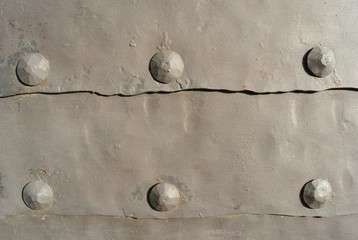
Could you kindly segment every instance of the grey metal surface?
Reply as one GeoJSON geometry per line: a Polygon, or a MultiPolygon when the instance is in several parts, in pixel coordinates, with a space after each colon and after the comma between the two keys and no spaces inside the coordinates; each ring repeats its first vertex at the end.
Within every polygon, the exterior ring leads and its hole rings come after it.
{"type": "Polygon", "coordinates": [[[294,1],[290,0],[130,0],[68,0],[56,1],[34,0],[0,0],[0,239],[110,239],[338,239],[357,239],[358,207],[358,137],[357,59],[358,53],[357,0],[294,1]],[[312,179],[325,179],[330,183],[326,195],[315,185],[307,185],[312,179]],[[151,188],[159,183],[167,183],[174,188],[151,188]],[[169,50],[180,54],[170,56],[169,50]]]}
{"type": "Polygon", "coordinates": [[[51,187],[42,181],[40,180],[36,180],[38,181],[33,181],[29,183],[23,188],[22,193],[22,198],[25,204],[30,208],[34,210],[43,210],[51,208],[53,204],[54,199],[53,198],[53,191],[51,187]]]}
{"type": "Polygon", "coordinates": [[[94,0],[74,0],[52,1],[38,0],[24,1],[2,0],[0,4],[0,96],[4,96],[31,92],[59,92],[92,91],[107,95],[118,94],[133,95],[145,92],[176,91],[183,89],[224,89],[233,91],[248,90],[259,92],[271,92],[301,90],[321,90],[329,88],[356,88],[358,71],[355,60],[358,53],[358,33],[356,29],[357,0],[331,0],[327,1],[261,0],[216,1],[198,0],[171,1],[165,0],[142,1],[94,0]],[[182,56],[185,66],[184,76],[168,85],[155,82],[149,72],[149,63],[157,48],[164,49],[170,48],[182,56]],[[40,52],[51,62],[51,68],[48,85],[34,87],[23,86],[17,79],[14,68],[23,55],[33,52],[40,52]],[[334,72],[330,75],[321,79],[315,78],[305,72],[302,62],[307,51],[320,44],[330,48],[335,54],[337,62],[334,72]]]}
{"type": "Polygon", "coordinates": [[[62,216],[46,215],[36,216],[26,215],[28,216],[5,217],[0,219],[0,239],[6,239],[29,240],[61,240],[65,239],[70,240],[92,240],[105,239],[112,240],[147,239],[166,239],[170,240],[193,239],[218,240],[257,240],[270,240],[274,239],[295,240],[309,240],[313,239],[318,240],[336,239],[343,240],[356,240],[358,235],[357,225],[358,217],[356,216],[335,217],[326,219],[308,218],[298,218],[274,216],[254,216],[248,215],[232,217],[203,218],[189,219],[153,220],[139,220],[100,216],[62,216]]]}
{"type": "Polygon", "coordinates": [[[0,215],[13,215],[31,213],[21,199],[22,187],[31,180],[43,179],[53,188],[55,199],[54,207],[44,214],[77,215],[102,215],[129,216],[139,218],[180,218],[225,216],[245,213],[256,214],[277,214],[297,216],[329,216],[357,214],[358,197],[357,178],[358,165],[356,160],[358,140],[358,99],[355,92],[345,91],[328,91],[312,94],[299,94],[295,93],[264,95],[229,94],[214,92],[184,92],[168,94],[147,94],[128,98],[118,97],[103,97],[92,94],[30,95],[5,98],[0,101],[1,120],[0,151],[1,186],[0,215]],[[162,213],[152,210],[146,200],[147,190],[156,183],[161,181],[175,184],[184,195],[187,201],[174,212],[162,213]],[[330,181],[335,197],[321,209],[313,210],[305,208],[300,201],[299,194],[305,183],[314,178],[324,178],[330,181]]]}

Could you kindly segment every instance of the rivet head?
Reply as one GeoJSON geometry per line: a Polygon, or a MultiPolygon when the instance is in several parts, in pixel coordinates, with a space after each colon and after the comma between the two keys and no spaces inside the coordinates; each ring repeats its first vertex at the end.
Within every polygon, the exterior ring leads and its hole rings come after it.
{"type": "Polygon", "coordinates": [[[178,53],[168,50],[163,50],[158,52],[152,57],[152,58],[150,62],[150,70],[152,75],[154,79],[162,83],[169,83],[175,81],[181,77],[183,73],[184,69],[184,64],[182,59],[178,53]]]}
{"type": "Polygon", "coordinates": [[[171,184],[167,183],[160,183],[158,184],[153,186],[149,191],[149,203],[152,208],[158,211],[169,211],[174,209],[180,205],[181,201],[181,197],[180,192],[177,187],[171,184]]]}
{"type": "Polygon", "coordinates": [[[314,47],[310,52],[308,55],[307,60],[307,65],[311,72],[318,77],[325,77],[332,73],[334,70],[336,62],[335,57],[333,51],[325,47],[314,47]]]}
{"type": "Polygon", "coordinates": [[[17,75],[20,81],[24,84],[30,86],[36,86],[41,84],[47,81],[48,80],[49,68],[49,62],[42,54],[38,53],[30,53],[32,54],[25,55],[18,63],[16,71],[17,71],[17,75]]]}
{"type": "Polygon", "coordinates": [[[330,184],[327,180],[321,179],[316,179],[309,182],[304,186],[303,197],[303,198],[305,202],[310,208],[315,209],[322,208],[326,202],[331,200],[332,196],[332,189],[330,184]]]}
{"type": "Polygon", "coordinates": [[[41,181],[35,181],[28,183],[24,188],[22,193],[23,195],[23,200],[28,207],[34,210],[40,210],[49,209],[52,207],[54,199],[53,192],[52,188],[48,185],[45,183],[41,181]]]}

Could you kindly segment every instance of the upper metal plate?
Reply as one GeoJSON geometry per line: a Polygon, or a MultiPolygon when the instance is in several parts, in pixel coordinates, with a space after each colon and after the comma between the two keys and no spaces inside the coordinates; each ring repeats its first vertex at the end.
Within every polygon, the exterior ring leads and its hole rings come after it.
{"type": "Polygon", "coordinates": [[[301,90],[322,90],[330,88],[358,88],[357,74],[358,36],[357,28],[356,0],[297,1],[289,0],[211,1],[205,0],[191,1],[179,1],[157,0],[153,1],[81,0],[48,1],[44,0],[21,1],[3,0],[0,3],[0,96],[5,96],[30,92],[54,92],[91,91],[106,95],[118,94],[133,95],[145,92],[168,92],[186,89],[216,89],[237,91],[248,90],[259,92],[271,92],[301,90]],[[185,65],[184,74],[180,79],[169,84],[164,84],[154,81],[149,71],[149,61],[160,46],[170,48],[181,56],[185,65]],[[41,52],[50,62],[49,83],[35,87],[28,87],[21,84],[16,77],[15,69],[18,62],[26,53],[41,52]],[[323,78],[316,78],[305,72],[303,65],[305,55],[313,46],[325,45],[334,51],[337,63],[333,73],[323,78]]]}

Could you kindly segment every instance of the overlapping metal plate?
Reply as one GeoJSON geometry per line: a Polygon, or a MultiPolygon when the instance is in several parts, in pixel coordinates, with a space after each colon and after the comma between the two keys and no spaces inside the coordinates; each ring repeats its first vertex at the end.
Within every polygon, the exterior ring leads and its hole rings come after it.
{"type": "Polygon", "coordinates": [[[208,0],[154,1],[78,0],[48,1],[40,0],[22,1],[0,0],[0,239],[111,239],[340,239],[356,239],[358,218],[358,140],[357,55],[358,33],[356,27],[358,6],[355,0],[298,1],[274,0],[208,0]],[[169,48],[180,55],[185,65],[183,77],[164,85],[154,80],[149,69],[150,58],[161,48],[169,48]],[[16,65],[24,55],[35,52],[43,54],[50,62],[49,80],[39,86],[31,87],[23,85],[16,76],[16,65]],[[171,183],[179,188],[183,203],[173,211],[159,212],[152,209],[147,200],[148,190],[158,182],[171,183]],[[52,209],[39,211],[28,208],[21,197],[24,186],[35,179],[52,186],[55,200],[52,209]],[[334,52],[337,64],[332,74],[323,78],[317,78],[307,71],[306,60],[308,51],[315,46],[326,46],[334,52]],[[333,198],[320,209],[308,209],[302,201],[302,187],[309,181],[316,178],[328,179],[333,189],[333,198]]]}
{"type": "Polygon", "coordinates": [[[32,92],[58,92],[91,91],[106,95],[118,94],[127,95],[134,95],[146,92],[170,92],[185,89],[221,89],[233,91],[249,90],[256,92],[275,92],[299,90],[321,90],[331,88],[356,88],[358,72],[356,65],[358,34],[356,30],[356,19],[357,5],[356,0],[303,1],[283,0],[250,0],[228,1],[190,0],[178,1],[156,0],[152,1],[82,0],[48,1],[41,0],[20,1],[1,0],[0,9],[0,29],[1,33],[0,46],[0,95],[4,96],[32,92]],[[158,51],[157,47],[164,44],[180,54],[184,60],[185,72],[182,78],[167,85],[154,81],[148,69],[151,57],[158,51]],[[48,84],[36,87],[27,87],[18,82],[15,72],[16,65],[21,56],[31,52],[40,52],[49,59],[51,68],[48,84]],[[324,45],[333,50],[336,56],[337,64],[334,73],[322,79],[313,77],[304,70],[304,56],[313,46],[324,45]]]}
{"type": "Polygon", "coordinates": [[[72,240],[84,239],[88,240],[107,239],[113,240],[142,239],[205,239],[212,240],[223,239],[227,240],[248,239],[260,239],[264,240],[279,239],[291,240],[304,239],[314,239],[321,240],[334,239],[355,240],[357,235],[357,216],[336,217],[327,219],[299,218],[294,218],[275,216],[250,216],[189,219],[178,219],[165,221],[151,220],[138,220],[99,216],[52,216],[45,215],[41,216],[28,216],[8,217],[0,219],[1,226],[0,239],[9,239],[26,240],[30,239],[45,240],[51,239],[56,240],[61,240],[65,239],[72,240]]]}
{"type": "Polygon", "coordinates": [[[358,103],[355,92],[341,91],[330,91],[313,94],[297,94],[257,95],[187,92],[159,95],[143,95],[129,98],[117,97],[104,97],[88,94],[69,94],[52,96],[42,95],[32,95],[7,98],[0,101],[2,115],[0,125],[1,160],[0,165],[3,188],[0,211],[2,215],[17,215],[33,211],[26,207],[21,198],[22,188],[27,182],[41,178],[54,188],[56,203],[47,214],[72,215],[103,215],[126,216],[138,218],[179,218],[210,217],[243,214],[275,214],[295,216],[338,216],[358,213],[357,163],[358,103]],[[160,179],[177,185],[184,194],[187,202],[175,212],[160,213],[151,209],[146,200],[147,190],[160,179]],[[304,184],[313,178],[327,178],[331,184],[336,196],[323,209],[315,210],[305,208],[300,201],[300,191],[304,184]]]}

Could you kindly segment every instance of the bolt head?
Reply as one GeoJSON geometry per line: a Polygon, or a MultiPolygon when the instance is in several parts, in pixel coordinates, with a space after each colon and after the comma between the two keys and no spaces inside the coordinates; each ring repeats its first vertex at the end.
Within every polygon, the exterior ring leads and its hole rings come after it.
{"type": "Polygon", "coordinates": [[[181,77],[183,73],[184,69],[184,64],[182,59],[179,54],[175,52],[167,50],[162,50],[164,51],[160,51],[154,55],[150,62],[150,70],[152,75],[154,79],[162,83],[169,83],[175,81],[181,77]]]}
{"type": "Polygon", "coordinates": [[[40,210],[49,209],[52,207],[54,199],[53,195],[53,191],[51,187],[45,183],[41,181],[34,181],[29,183],[24,187],[23,192],[23,200],[28,207],[34,210],[40,210]]]}
{"type": "Polygon", "coordinates": [[[332,73],[334,70],[336,62],[335,57],[333,51],[325,47],[314,47],[310,52],[308,55],[307,60],[307,64],[310,71],[318,77],[325,77],[332,73]]]}
{"type": "Polygon", "coordinates": [[[17,69],[16,68],[19,79],[23,84],[30,86],[36,86],[41,84],[48,80],[49,68],[49,62],[42,54],[38,53],[33,53],[26,55],[18,62],[17,69]]]}
{"type": "Polygon", "coordinates": [[[156,185],[155,185],[150,189],[149,196],[149,203],[152,208],[158,211],[169,211],[174,209],[180,205],[181,201],[181,196],[179,191],[177,187],[171,184],[167,183],[160,183],[156,185]]]}
{"type": "Polygon", "coordinates": [[[303,194],[303,198],[305,202],[309,207],[313,209],[317,209],[323,207],[326,202],[331,200],[333,194],[332,193],[332,189],[330,184],[327,180],[321,179],[316,179],[309,182],[305,185],[303,194]]]}

